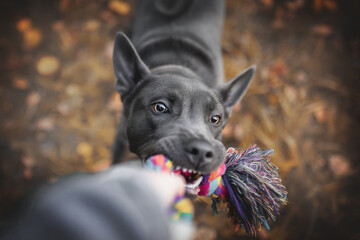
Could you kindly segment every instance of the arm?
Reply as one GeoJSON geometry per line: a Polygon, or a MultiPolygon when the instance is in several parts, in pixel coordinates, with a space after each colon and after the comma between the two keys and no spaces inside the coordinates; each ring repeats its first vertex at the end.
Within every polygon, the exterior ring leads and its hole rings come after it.
{"type": "MultiPolygon", "coordinates": [[[[34,198],[30,209],[18,226],[12,239],[80,239],[93,240],[104,239],[127,239],[131,240],[142,239],[169,239],[169,225],[166,213],[166,205],[171,203],[171,197],[160,196],[159,184],[166,182],[173,185],[182,186],[184,182],[169,175],[165,178],[172,178],[165,181],[153,181],[153,174],[140,169],[121,166],[117,166],[106,172],[64,179],[41,190],[34,198]]],[[[176,194],[177,190],[169,195],[176,194]]]]}

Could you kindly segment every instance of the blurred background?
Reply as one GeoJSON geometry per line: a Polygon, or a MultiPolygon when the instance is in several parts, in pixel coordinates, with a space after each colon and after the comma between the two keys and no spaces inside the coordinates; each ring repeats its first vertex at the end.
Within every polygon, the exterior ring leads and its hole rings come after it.
{"type": "MultiPolygon", "coordinates": [[[[257,239],[360,239],[359,136],[360,132],[359,57],[359,0],[228,0],[222,43],[226,76],[228,80],[250,65],[256,64],[258,69],[253,82],[244,100],[235,108],[228,125],[224,130],[224,142],[228,147],[247,148],[256,143],[262,148],[272,148],[276,150],[272,160],[280,168],[279,172],[288,191],[289,204],[281,209],[281,214],[275,223],[271,223],[271,231],[261,230],[257,239]]],[[[30,0],[26,1],[1,1],[0,6],[0,117],[0,224],[5,225],[20,200],[35,187],[60,175],[77,171],[98,171],[110,166],[111,148],[116,126],[122,109],[120,98],[113,88],[112,52],[115,33],[119,31],[127,31],[132,17],[133,1],[107,0],[30,0]]],[[[251,239],[242,231],[234,232],[233,227],[227,219],[225,209],[220,215],[213,217],[210,208],[199,200],[196,219],[198,226],[194,239],[251,239]]]]}

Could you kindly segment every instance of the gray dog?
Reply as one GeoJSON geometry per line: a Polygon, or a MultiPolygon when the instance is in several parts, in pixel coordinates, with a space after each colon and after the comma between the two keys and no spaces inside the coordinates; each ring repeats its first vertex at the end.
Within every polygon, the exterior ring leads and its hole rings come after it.
{"type": "Polygon", "coordinates": [[[135,6],[134,20],[131,29],[131,42],[122,32],[116,35],[113,60],[116,79],[115,88],[121,96],[123,104],[123,117],[115,140],[113,161],[118,163],[127,147],[143,159],[155,154],[162,153],[172,160],[175,166],[184,172],[197,173],[208,173],[214,170],[225,160],[225,148],[221,142],[222,131],[231,112],[231,107],[239,101],[245,93],[255,71],[255,67],[250,67],[229,82],[224,83],[221,47],[221,38],[224,10],[224,3],[220,0],[137,0],[135,6]]]}

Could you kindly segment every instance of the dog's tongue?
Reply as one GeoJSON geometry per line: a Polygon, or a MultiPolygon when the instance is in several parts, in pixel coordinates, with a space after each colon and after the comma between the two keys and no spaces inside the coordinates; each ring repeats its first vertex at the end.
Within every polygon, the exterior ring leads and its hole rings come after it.
{"type": "Polygon", "coordinates": [[[182,175],[187,178],[188,178],[192,177],[193,174],[188,172],[182,172],[181,170],[181,175],[182,175]]]}
{"type": "Polygon", "coordinates": [[[201,175],[200,177],[196,179],[196,180],[191,183],[187,183],[185,186],[186,188],[186,192],[189,194],[196,195],[198,194],[200,190],[199,185],[202,181],[203,177],[201,175]]]}
{"type": "Polygon", "coordinates": [[[194,175],[195,176],[199,174],[190,173],[189,171],[184,171],[180,169],[178,170],[173,170],[173,173],[177,175],[181,175],[186,178],[186,180],[190,179],[194,179],[194,175]]]}

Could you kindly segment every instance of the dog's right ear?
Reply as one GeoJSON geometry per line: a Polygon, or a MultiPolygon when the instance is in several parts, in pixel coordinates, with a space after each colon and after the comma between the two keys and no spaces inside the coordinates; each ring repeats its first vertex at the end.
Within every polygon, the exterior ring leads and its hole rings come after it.
{"type": "Polygon", "coordinates": [[[120,95],[123,100],[134,86],[146,75],[150,73],[148,68],[143,62],[140,58],[137,52],[131,42],[123,32],[117,33],[114,45],[113,58],[113,63],[114,71],[116,78],[115,85],[115,89],[120,95]]]}

